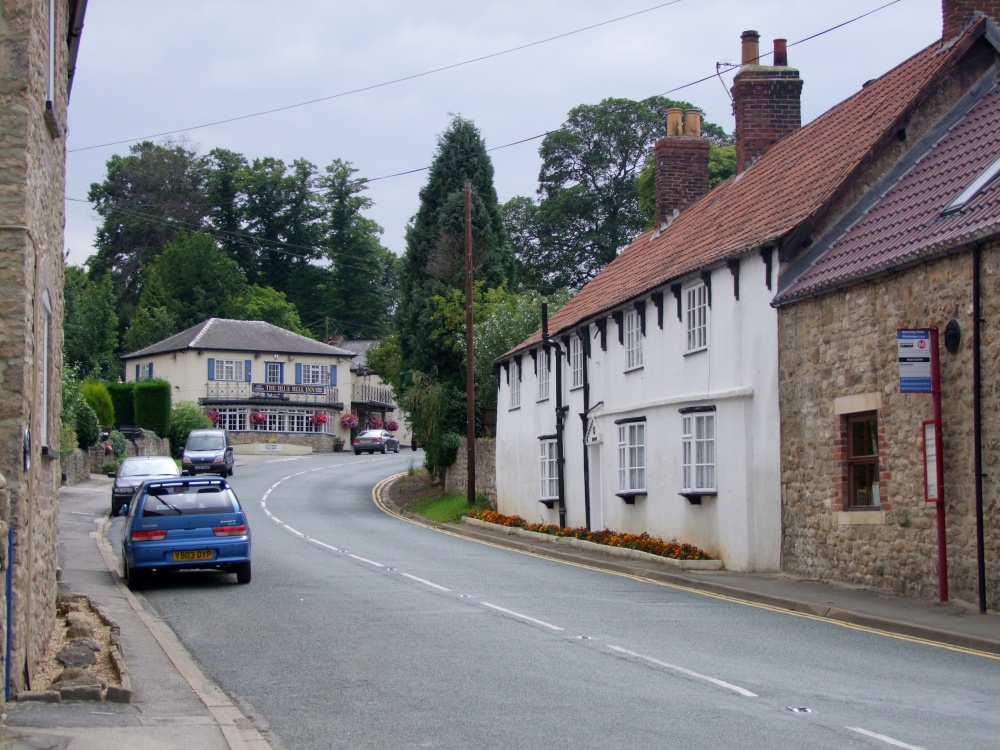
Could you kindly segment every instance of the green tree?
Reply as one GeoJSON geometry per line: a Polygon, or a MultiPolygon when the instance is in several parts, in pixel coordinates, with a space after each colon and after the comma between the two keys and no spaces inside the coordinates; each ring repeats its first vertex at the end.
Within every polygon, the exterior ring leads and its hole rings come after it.
{"type": "MultiPolygon", "coordinates": [[[[546,136],[538,150],[543,162],[539,175],[538,202],[520,197],[509,200],[504,212],[508,232],[514,242],[517,255],[524,268],[525,281],[543,290],[562,287],[579,288],[592,278],[641,232],[647,220],[639,204],[638,176],[654,142],[665,134],[666,110],[671,107],[692,108],[692,104],[654,97],[639,102],[611,97],[596,105],[581,105],[572,109],[562,127],[546,136]]],[[[720,127],[706,121],[702,129],[719,146],[732,141],[720,127]]]]}
{"type": "Polygon", "coordinates": [[[101,426],[111,428],[115,423],[115,412],[111,396],[105,383],[97,380],[85,380],[82,384],[80,390],[81,397],[93,408],[101,426]]]}
{"type": "Polygon", "coordinates": [[[244,295],[234,307],[236,319],[264,321],[305,336],[312,336],[311,331],[303,326],[296,307],[287,300],[285,294],[270,287],[263,287],[256,285],[250,285],[244,295]]]}
{"type": "Polygon", "coordinates": [[[133,353],[152,345],[180,331],[175,319],[170,313],[165,306],[153,306],[147,307],[140,306],[134,314],[123,338],[123,352],[128,353],[133,353]]]}
{"type": "Polygon", "coordinates": [[[92,281],[81,267],[67,266],[65,270],[64,293],[64,353],[67,363],[89,376],[99,379],[114,379],[120,374],[121,364],[117,355],[118,347],[118,316],[116,312],[114,292],[108,275],[96,282],[92,281]]]}

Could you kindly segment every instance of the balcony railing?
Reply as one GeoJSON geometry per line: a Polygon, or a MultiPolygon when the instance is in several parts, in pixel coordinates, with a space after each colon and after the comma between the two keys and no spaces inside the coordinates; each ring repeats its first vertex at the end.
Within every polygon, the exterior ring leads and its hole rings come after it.
{"type": "Polygon", "coordinates": [[[268,404],[279,402],[295,404],[322,405],[340,403],[337,386],[319,385],[283,385],[225,381],[211,381],[206,386],[206,401],[235,401],[268,404]]]}
{"type": "Polygon", "coordinates": [[[354,383],[353,389],[352,401],[356,403],[374,403],[391,405],[395,404],[393,392],[391,388],[387,386],[364,383],[354,383]]]}

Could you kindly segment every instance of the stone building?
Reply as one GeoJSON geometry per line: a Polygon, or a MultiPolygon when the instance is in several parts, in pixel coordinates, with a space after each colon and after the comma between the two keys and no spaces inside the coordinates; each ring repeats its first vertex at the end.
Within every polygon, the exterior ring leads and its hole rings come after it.
{"type": "Polygon", "coordinates": [[[0,653],[4,668],[4,701],[14,692],[31,687],[34,669],[40,661],[55,623],[60,435],[65,143],[68,100],[86,4],[85,0],[5,0],[0,7],[0,141],[3,145],[0,163],[0,563],[7,585],[0,588],[5,648],[0,653]]]}
{"type": "Polygon", "coordinates": [[[1000,606],[1000,371],[1000,339],[996,327],[1000,311],[1000,126],[1000,1],[943,2],[943,38],[858,93],[876,108],[880,96],[896,105],[895,120],[886,124],[882,145],[843,202],[837,219],[820,229],[802,259],[784,268],[778,294],[783,492],[783,568],[792,574],[837,580],[924,598],[947,595],[993,608],[1000,606]],[[933,395],[910,392],[898,362],[905,353],[899,331],[934,328],[940,333],[941,442],[933,439],[933,395]],[[932,466],[925,473],[924,434],[944,455],[941,481],[932,466]],[[925,501],[943,493],[944,566],[939,559],[939,503],[925,501]]]}

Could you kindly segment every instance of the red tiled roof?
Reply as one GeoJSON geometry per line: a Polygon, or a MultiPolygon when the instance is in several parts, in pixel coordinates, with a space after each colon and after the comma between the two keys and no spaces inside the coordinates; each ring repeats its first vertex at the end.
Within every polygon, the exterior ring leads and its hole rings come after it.
{"type": "Polygon", "coordinates": [[[875,199],[862,216],[823,253],[818,260],[781,293],[780,301],[784,302],[881,271],[1000,231],[1000,179],[995,179],[970,200],[960,211],[942,215],[942,211],[982,174],[1000,155],[1000,85],[995,85],[978,103],[880,198],[875,199]]]}
{"type": "MultiPolygon", "coordinates": [[[[720,185],[685,210],[657,237],[651,231],[641,235],[550,319],[549,330],[553,335],[566,331],[669,282],[781,239],[805,222],[816,220],[847,188],[883,143],[893,136],[916,104],[982,33],[984,21],[977,22],[956,42],[943,48],[939,42],[929,46],[804,127],[778,142],[750,168],[720,185]]],[[[504,357],[540,343],[540,330],[509,352],[504,357]]]]}

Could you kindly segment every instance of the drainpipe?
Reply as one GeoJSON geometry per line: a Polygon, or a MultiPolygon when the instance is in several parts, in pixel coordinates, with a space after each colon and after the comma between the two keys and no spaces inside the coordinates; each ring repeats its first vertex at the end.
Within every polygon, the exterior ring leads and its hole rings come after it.
{"type": "Polygon", "coordinates": [[[564,422],[565,414],[568,409],[562,402],[562,347],[548,334],[548,316],[547,303],[542,303],[542,335],[543,345],[547,353],[550,349],[554,349],[556,354],[556,405],[555,409],[556,421],[557,484],[559,511],[559,522],[560,528],[565,528],[566,524],[565,482],[564,431],[564,422]]]}
{"type": "Polygon", "coordinates": [[[981,614],[986,614],[986,583],[985,560],[983,491],[982,438],[981,385],[981,324],[980,295],[981,245],[975,245],[972,250],[973,270],[972,308],[974,345],[973,352],[974,467],[975,477],[975,498],[977,533],[977,555],[979,610],[981,614]]]}
{"type": "Polygon", "coordinates": [[[5,702],[10,700],[12,636],[11,632],[13,617],[12,596],[14,548],[15,536],[12,516],[9,516],[7,543],[6,598],[6,633],[5,656],[4,693],[5,702]]]}
{"type": "Polygon", "coordinates": [[[588,429],[587,421],[590,409],[589,404],[590,387],[588,375],[588,365],[590,340],[581,337],[581,344],[580,349],[582,360],[583,392],[583,411],[580,415],[582,427],[583,471],[585,516],[585,525],[587,530],[591,531],[591,508],[590,487],[589,454],[587,441],[588,429]]]}

